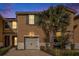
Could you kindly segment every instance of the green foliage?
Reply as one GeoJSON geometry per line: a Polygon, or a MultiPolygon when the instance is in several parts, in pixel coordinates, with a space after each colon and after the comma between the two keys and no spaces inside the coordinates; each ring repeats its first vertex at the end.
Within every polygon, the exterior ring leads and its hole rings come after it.
{"type": "Polygon", "coordinates": [[[62,50],[64,49],[51,48],[47,49],[44,47],[40,50],[42,50],[54,56],[79,56],[79,50],[64,50],[66,49],[62,50]]]}
{"type": "Polygon", "coordinates": [[[79,56],[79,52],[75,50],[68,50],[70,51],[67,50],[65,51],[64,51],[63,55],[66,56],[79,56]]]}
{"type": "Polygon", "coordinates": [[[71,48],[73,51],[74,47],[74,44],[71,44],[71,48]]]}
{"type": "Polygon", "coordinates": [[[0,48],[0,55],[4,55],[11,47],[2,47],[4,48],[0,48]]]}
{"type": "Polygon", "coordinates": [[[67,27],[69,24],[70,18],[70,14],[66,11],[64,6],[58,6],[55,8],[51,8],[49,9],[50,13],[50,19],[53,29],[54,27],[53,32],[56,33],[57,31],[61,31],[62,35],[61,37],[55,39],[57,40],[57,41],[61,43],[61,47],[65,47],[64,46],[67,39],[64,38],[66,38],[65,35],[67,27]]]}
{"type": "Polygon", "coordinates": [[[50,34],[49,34],[52,30],[53,32],[55,37],[56,37],[56,33],[57,31],[61,31],[62,35],[61,38],[57,38],[57,40],[61,41],[62,46],[63,45],[66,39],[65,38],[65,33],[67,29],[68,24],[69,26],[70,18],[70,13],[68,13],[65,7],[61,5],[59,5],[55,7],[50,7],[48,10],[41,13],[41,19],[40,23],[46,35],[48,41],[48,38],[50,41],[50,34]]]}

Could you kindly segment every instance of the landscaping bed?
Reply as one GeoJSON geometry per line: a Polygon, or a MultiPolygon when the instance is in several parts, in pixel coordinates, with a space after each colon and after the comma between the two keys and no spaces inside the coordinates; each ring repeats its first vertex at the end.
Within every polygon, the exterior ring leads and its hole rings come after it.
{"type": "Polygon", "coordinates": [[[73,50],[63,49],[51,48],[46,49],[45,47],[42,47],[41,50],[50,54],[54,56],[79,56],[79,50],[73,50]]]}
{"type": "Polygon", "coordinates": [[[8,53],[8,50],[12,47],[4,47],[0,48],[0,56],[4,55],[7,51],[8,53]]]}
{"type": "Polygon", "coordinates": [[[63,54],[65,56],[79,56],[79,50],[65,50],[63,54]]]}

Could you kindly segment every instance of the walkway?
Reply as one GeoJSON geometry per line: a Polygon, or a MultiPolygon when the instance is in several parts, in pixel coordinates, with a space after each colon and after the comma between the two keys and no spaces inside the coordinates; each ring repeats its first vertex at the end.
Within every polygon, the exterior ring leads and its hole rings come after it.
{"type": "Polygon", "coordinates": [[[40,50],[17,50],[14,48],[10,49],[5,55],[6,56],[51,56],[51,55],[40,50]]]}

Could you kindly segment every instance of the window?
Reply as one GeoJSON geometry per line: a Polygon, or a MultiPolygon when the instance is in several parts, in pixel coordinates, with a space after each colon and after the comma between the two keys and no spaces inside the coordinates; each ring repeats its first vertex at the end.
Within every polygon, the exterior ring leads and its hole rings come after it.
{"type": "Polygon", "coordinates": [[[17,23],[18,22],[14,21],[12,23],[12,29],[16,29],[17,27],[17,23]]]}
{"type": "Polygon", "coordinates": [[[61,32],[56,32],[56,37],[60,37],[61,36],[61,32]]]}
{"type": "Polygon", "coordinates": [[[8,29],[10,26],[9,27],[9,22],[5,22],[4,27],[8,29]]]}
{"type": "Polygon", "coordinates": [[[29,24],[34,24],[34,15],[29,15],[29,24]]]}

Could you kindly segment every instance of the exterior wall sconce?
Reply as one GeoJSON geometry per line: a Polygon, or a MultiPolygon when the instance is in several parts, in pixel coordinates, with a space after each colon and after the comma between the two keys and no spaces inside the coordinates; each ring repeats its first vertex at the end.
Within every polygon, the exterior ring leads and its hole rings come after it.
{"type": "Polygon", "coordinates": [[[29,36],[32,37],[35,35],[34,32],[29,32],[29,36]]]}

